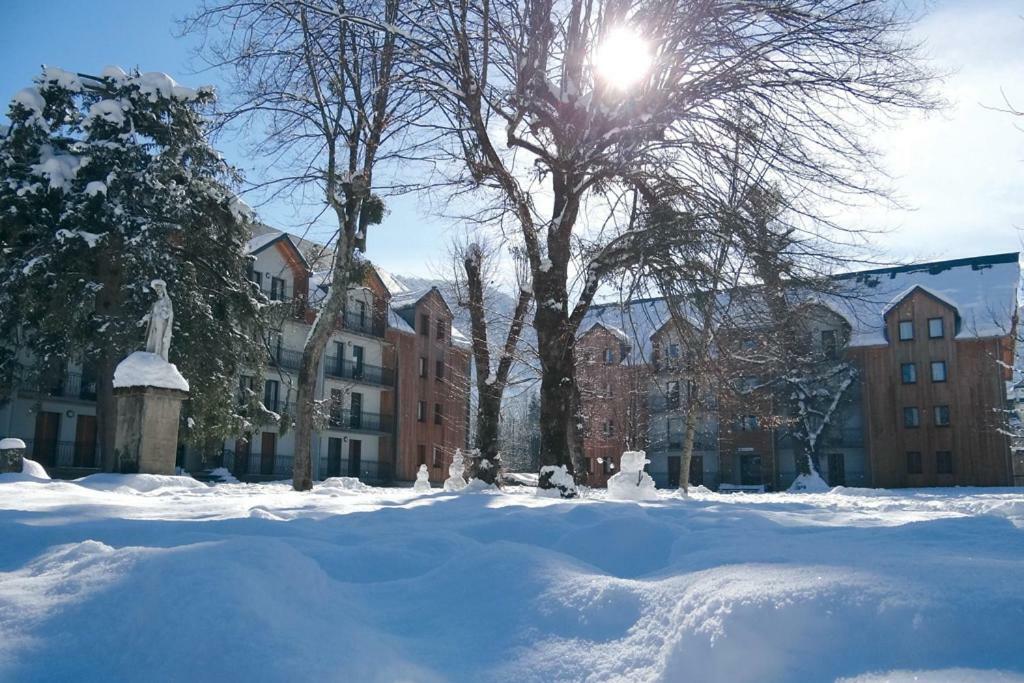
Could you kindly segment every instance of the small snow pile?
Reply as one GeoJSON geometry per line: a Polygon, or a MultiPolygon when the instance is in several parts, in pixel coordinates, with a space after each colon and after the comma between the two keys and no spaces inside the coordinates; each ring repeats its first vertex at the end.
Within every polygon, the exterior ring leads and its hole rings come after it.
{"type": "Polygon", "coordinates": [[[189,476],[143,474],[131,474],[99,473],[77,479],[73,482],[83,487],[99,491],[149,493],[167,489],[210,489],[207,485],[189,476]]]}
{"type": "Polygon", "coordinates": [[[501,490],[493,484],[487,483],[477,478],[472,478],[462,490],[466,492],[493,491],[501,490]]]}
{"type": "Polygon", "coordinates": [[[316,488],[319,492],[328,493],[338,492],[357,493],[368,491],[372,488],[355,477],[330,477],[319,484],[316,488]]]}
{"type": "Polygon", "coordinates": [[[431,485],[429,479],[429,473],[425,464],[421,464],[417,472],[416,480],[413,486],[414,491],[422,493],[431,491],[431,485]]]}
{"type": "Polygon", "coordinates": [[[23,457],[22,464],[22,474],[38,479],[48,480],[51,479],[43,466],[37,462],[23,457]]]}
{"type": "Polygon", "coordinates": [[[467,483],[464,477],[465,469],[465,463],[464,458],[460,449],[456,449],[452,462],[449,467],[449,478],[444,481],[444,491],[459,491],[465,488],[467,483]]]}
{"type": "Polygon", "coordinates": [[[215,478],[220,483],[229,483],[236,484],[241,482],[225,467],[218,467],[209,472],[211,478],[215,478]]]}
{"type": "Polygon", "coordinates": [[[506,484],[513,485],[530,486],[535,487],[538,485],[539,475],[535,473],[527,473],[507,472],[503,474],[503,478],[506,484]]]}
{"type": "Polygon", "coordinates": [[[816,471],[812,471],[811,474],[802,474],[798,475],[789,488],[787,492],[824,493],[830,492],[830,488],[827,484],[816,471]]]}
{"type": "Polygon", "coordinates": [[[657,499],[655,483],[652,477],[644,470],[644,466],[650,462],[646,457],[645,451],[625,451],[621,458],[620,471],[608,479],[607,485],[607,497],[611,499],[640,501],[657,499]]]}
{"type": "Polygon", "coordinates": [[[565,498],[575,497],[577,493],[575,481],[564,465],[557,466],[543,466],[538,477],[538,495],[545,496],[557,496],[565,498]],[[541,487],[542,481],[546,481],[549,487],[541,487]]]}
{"type": "Polygon", "coordinates": [[[138,351],[131,354],[117,365],[114,373],[113,384],[114,388],[140,387],[149,387],[169,389],[189,392],[189,384],[173,364],[166,361],[157,354],[143,351],[138,351]]]}

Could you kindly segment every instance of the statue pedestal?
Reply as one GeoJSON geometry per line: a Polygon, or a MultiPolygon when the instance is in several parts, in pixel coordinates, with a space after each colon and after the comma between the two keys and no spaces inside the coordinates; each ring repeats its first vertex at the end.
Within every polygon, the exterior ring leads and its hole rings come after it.
{"type": "Polygon", "coordinates": [[[114,394],[117,405],[117,416],[114,471],[172,475],[175,471],[181,405],[188,397],[188,384],[174,366],[155,354],[137,351],[126,358],[117,368],[114,375],[114,394]]]}
{"type": "Polygon", "coordinates": [[[5,473],[21,473],[23,470],[23,462],[26,449],[26,444],[21,439],[13,438],[5,438],[0,441],[0,474],[5,473]]]}

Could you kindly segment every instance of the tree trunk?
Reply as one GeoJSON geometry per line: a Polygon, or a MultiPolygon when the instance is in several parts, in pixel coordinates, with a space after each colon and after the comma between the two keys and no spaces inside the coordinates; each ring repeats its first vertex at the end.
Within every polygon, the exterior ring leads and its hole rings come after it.
{"type": "Polygon", "coordinates": [[[106,472],[113,472],[118,471],[120,466],[115,451],[116,425],[117,415],[116,400],[113,394],[113,375],[116,365],[119,361],[113,357],[113,350],[103,353],[97,364],[97,391],[96,408],[98,440],[101,468],[106,472]]]}
{"type": "Polygon", "coordinates": [[[472,476],[488,484],[496,484],[501,463],[499,448],[499,425],[502,397],[501,392],[492,386],[486,390],[479,392],[476,431],[476,446],[479,452],[478,457],[474,458],[472,476]],[[489,462],[488,468],[479,466],[485,460],[489,462]]]}
{"type": "Polygon", "coordinates": [[[690,471],[697,424],[697,407],[691,400],[689,404],[685,420],[685,428],[680,470],[679,488],[683,490],[684,494],[688,493],[690,482],[690,471]]]}
{"type": "Polygon", "coordinates": [[[299,370],[296,403],[295,448],[293,459],[293,488],[297,491],[306,491],[312,488],[311,446],[314,435],[314,418],[320,363],[332,332],[336,327],[339,317],[344,309],[350,279],[355,231],[350,222],[347,227],[343,226],[338,241],[330,288],[314,321],[304,346],[299,370]]]}
{"type": "MultiPolygon", "coordinates": [[[[582,455],[578,392],[575,380],[575,336],[569,328],[567,316],[561,311],[553,309],[541,302],[534,320],[541,366],[540,413],[540,457],[542,466],[564,466],[570,475],[585,469],[581,467],[582,455]]],[[[540,484],[541,488],[551,488],[550,477],[541,477],[540,484]]]]}

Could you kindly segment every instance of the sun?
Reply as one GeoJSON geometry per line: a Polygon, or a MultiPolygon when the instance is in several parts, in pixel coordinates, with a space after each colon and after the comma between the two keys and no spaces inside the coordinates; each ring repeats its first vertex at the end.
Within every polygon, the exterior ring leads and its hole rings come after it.
{"type": "Polygon", "coordinates": [[[618,27],[608,31],[604,38],[595,51],[592,62],[597,75],[612,87],[621,90],[627,90],[646,76],[653,60],[648,43],[633,29],[625,27],[618,27]]]}

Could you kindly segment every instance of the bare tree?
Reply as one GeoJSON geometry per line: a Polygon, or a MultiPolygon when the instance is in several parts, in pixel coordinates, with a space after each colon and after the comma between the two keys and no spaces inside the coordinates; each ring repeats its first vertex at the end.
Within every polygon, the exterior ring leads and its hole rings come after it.
{"type": "Polygon", "coordinates": [[[873,157],[861,134],[879,113],[933,106],[925,91],[930,75],[918,64],[916,46],[906,42],[907,19],[882,0],[783,0],[708,2],[681,0],[623,3],[606,0],[533,1],[517,0],[427,0],[416,27],[423,78],[439,106],[433,124],[449,144],[451,179],[464,190],[492,191],[513,218],[527,252],[537,307],[534,320],[541,364],[541,463],[573,470],[581,459],[574,371],[574,336],[605,276],[637,261],[640,242],[650,242],[643,225],[629,220],[625,197],[637,187],[654,196],[668,193],[700,207],[704,180],[697,170],[729,151],[738,128],[735,112],[742,111],[760,126],[772,176],[802,188],[811,213],[816,198],[881,190],[872,183],[873,157]],[[649,64],[636,61],[628,79],[603,71],[596,56],[626,35],[625,45],[613,58],[634,59],[638,51],[650,55],[649,64]],[[573,265],[572,253],[585,253],[584,262],[573,265]],[[574,252],[574,239],[587,247],[574,252]]]}
{"type": "Polygon", "coordinates": [[[532,298],[532,293],[526,282],[522,268],[517,268],[518,296],[497,361],[492,362],[492,345],[489,339],[486,297],[490,287],[497,248],[480,240],[454,244],[454,255],[458,263],[455,282],[460,305],[468,309],[470,316],[473,359],[476,377],[477,399],[475,446],[478,452],[471,462],[471,476],[490,484],[499,483],[502,464],[499,448],[499,429],[503,396],[507,386],[521,335],[532,298]]]}
{"type": "Polygon", "coordinates": [[[303,201],[312,195],[315,213],[309,224],[328,213],[336,223],[331,266],[323,281],[328,291],[319,304],[302,352],[297,388],[293,482],[296,490],[311,489],[311,452],[319,365],[330,335],[343,315],[349,286],[358,276],[356,253],[365,249],[367,227],[383,220],[383,201],[374,192],[374,170],[391,159],[392,142],[418,114],[417,96],[400,78],[400,47],[398,40],[404,20],[397,0],[338,2],[331,0],[208,0],[184,25],[185,31],[205,37],[200,55],[209,65],[221,69],[231,86],[235,104],[225,117],[225,125],[237,124],[252,143],[253,152],[266,161],[265,178],[258,186],[275,196],[289,196],[303,201]]]}

